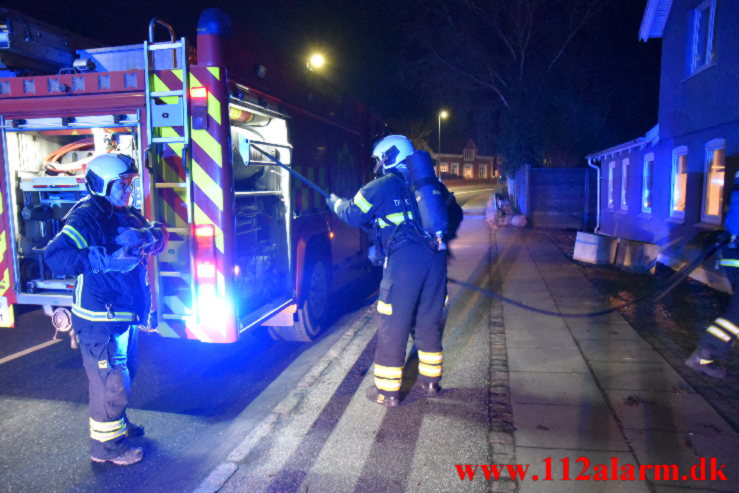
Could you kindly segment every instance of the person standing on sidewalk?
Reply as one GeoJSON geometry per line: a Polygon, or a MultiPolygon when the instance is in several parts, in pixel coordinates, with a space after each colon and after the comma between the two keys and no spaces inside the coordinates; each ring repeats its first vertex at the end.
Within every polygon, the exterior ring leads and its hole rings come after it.
{"type": "Polygon", "coordinates": [[[708,326],[701,336],[697,347],[684,363],[693,370],[708,376],[721,379],[725,377],[727,372],[720,362],[725,358],[730,348],[739,335],[739,170],[734,178],[734,183],[730,195],[729,204],[724,224],[725,231],[730,237],[727,245],[723,247],[719,263],[723,267],[732,288],[732,296],[726,310],[708,326]]]}
{"type": "Polygon", "coordinates": [[[149,222],[134,208],[129,205],[137,170],[133,159],[127,155],[110,153],[94,157],[88,165],[85,175],[89,195],[76,203],[65,218],[63,228],[49,243],[45,249],[46,262],[55,274],[77,278],[72,305],[73,325],[79,340],[79,346],[89,385],[89,419],[91,460],[95,462],[111,462],[117,465],[131,465],[143,459],[143,448],[129,446],[127,437],[144,435],[144,428],[128,421],[126,410],[130,395],[130,382],[136,368],[137,329],[139,325],[148,325],[151,303],[151,293],[146,277],[146,261],[149,255],[159,254],[165,247],[168,235],[163,225],[149,222]]]}
{"type": "Polygon", "coordinates": [[[367,389],[367,398],[386,407],[394,407],[399,405],[406,346],[410,330],[415,322],[415,342],[418,349],[419,365],[418,387],[427,397],[435,396],[439,391],[442,372],[443,351],[441,342],[444,322],[443,312],[446,294],[447,274],[447,252],[437,248],[437,243],[422,229],[418,209],[409,189],[408,161],[412,160],[416,151],[409,139],[400,135],[390,135],[379,141],[373,149],[372,156],[382,167],[385,174],[361,188],[351,200],[331,195],[327,203],[340,219],[355,227],[377,224],[379,231],[379,244],[384,255],[383,272],[377,309],[382,316],[378,331],[374,365],[374,385],[367,389]]]}

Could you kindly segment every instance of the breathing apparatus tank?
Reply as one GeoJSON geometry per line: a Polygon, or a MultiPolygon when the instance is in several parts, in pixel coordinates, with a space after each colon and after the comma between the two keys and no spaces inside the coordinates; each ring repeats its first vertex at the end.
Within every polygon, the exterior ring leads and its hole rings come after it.
{"type": "Polygon", "coordinates": [[[441,188],[441,184],[435,173],[432,159],[428,152],[418,150],[406,158],[408,173],[412,190],[419,210],[422,226],[425,230],[435,238],[439,250],[446,250],[447,246],[444,239],[448,228],[448,215],[441,188]]]}

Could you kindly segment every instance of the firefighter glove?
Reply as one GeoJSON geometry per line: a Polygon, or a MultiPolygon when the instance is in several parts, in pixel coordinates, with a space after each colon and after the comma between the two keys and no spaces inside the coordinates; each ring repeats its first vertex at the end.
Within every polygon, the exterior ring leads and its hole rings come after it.
{"type": "Polygon", "coordinates": [[[155,243],[147,249],[147,253],[154,255],[158,255],[163,252],[168,242],[169,234],[164,223],[154,222],[148,230],[152,233],[155,239],[155,243]]]}
{"type": "Polygon", "coordinates": [[[330,197],[326,199],[326,202],[328,206],[332,211],[336,213],[337,212],[337,208],[339,205],[344,199],[343,199],[332,193],[328,196],[330,197]]]}
{"type": "Polygon", "coordinates": [[[90,264],[90,270],[94,273],[128,272],[134,269],[139,263],[141,259],[137,256],[132,256],[127,253],[125,247],[118,250],[112,254],[107,254],[105,247],[95,246],[91,246],[89,249],[88,259],[90,264]]]}
{"type": "Polygon", "coordinates": [[[131,251],[143,248],[152,244],[157,240],[149,228],[138,229],[130,227],[118,227],[118,234],[115,239],[116,244],[122,247],[128,248],[131,251]]]}

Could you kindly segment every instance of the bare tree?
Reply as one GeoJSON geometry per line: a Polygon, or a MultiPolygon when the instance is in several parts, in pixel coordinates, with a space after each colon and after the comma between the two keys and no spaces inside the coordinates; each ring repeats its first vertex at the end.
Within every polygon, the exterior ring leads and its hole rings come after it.
{"type": "Polygon", "coordinates": [[[472,106],[484,107],[498,116],[500,129],[498,147],[508,162],[509,170],[527,162],[547,163],[546,153],[561,155],[566,149],[546,149],[546,126],[567,112],[566,105],[572,105],[572,99],[564,95],[569,91],[579,91],[571,82],[562,83],[569,70],[578,69],[564,60],[578,34],[600,13],[610,0],[416,0],[416,23],[412,29],[413,43],[408,51],[411,61],[412,76],[429,91],[448,98],[450,92],[459,92],[473,98],[472,106]]]}

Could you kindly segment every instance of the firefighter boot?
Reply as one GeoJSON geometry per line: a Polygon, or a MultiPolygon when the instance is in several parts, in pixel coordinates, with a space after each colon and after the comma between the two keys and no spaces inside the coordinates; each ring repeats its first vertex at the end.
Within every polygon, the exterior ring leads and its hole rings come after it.
{"type": "Polygon", "coordinates": [[[421,392],[424,396],[429,397],[436,397],[442,390],[438,382],[426,381],[424,382],[419,382],[416,386],[421,392]]]}
{"type": "Polygon", "coordinates": [[[706,349],[698,347],[693,352],[685,361],[686,366],[697,372],[714,378],[721,379],[725,378],[727,371],[716,361],[715,361],[711,353],[706,349]]]}
{"type": "Polygon", "coordinates": [[[386,407],[398,407],[400,402],[399,397],[395,396],[390,396],[382,393],[373,385],[368,387],[366,391],[366,397],[371,401],[378,404],[382,405],[386,407]]]}
{"type": "Polygon", "coordinates": [[[141,461],[144,455],[142,447],[131,447],[116,457],[108,459],[91,456],[92,462],[101,463],[110,462],[116,465],[123,466],[131,465],[141,461]]]}

